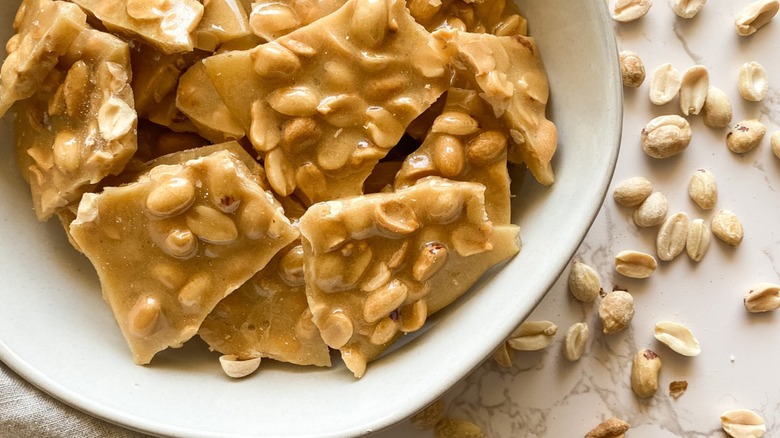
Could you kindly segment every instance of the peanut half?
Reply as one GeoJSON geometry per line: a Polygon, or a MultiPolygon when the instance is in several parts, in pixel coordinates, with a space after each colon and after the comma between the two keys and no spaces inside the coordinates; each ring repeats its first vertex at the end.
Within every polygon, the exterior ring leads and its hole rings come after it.
{"type": "Polygon", "coordinates": [[[510,336],[507,341],[508,345],[512,348],[519,351],[534,351],[541,350],[547,347],[554,341],[558,326],[549,321],[530,321],[528,322],[523,322],[510,336]]]}
{"type": "Polygon", "coordinates": [[[744,298],[744,305],[747,311],[753,313],[767,312],[777,310],[780,306],[780,285],[771,283],[760,283],[752,287],[746,294],[744,298]]]}
{"type": "Polygon", "coordinates": [[[686,241],[686,251],[690,259],[697,262],[702,260],[704,255],[708,249],[710,241],[711,232],[702,219],[693,219],[690,224],[686,241]]]}
{"type": "Polygon", "coordinates": [[[730,436],[735,438],[762,437],[766,431],[765,423],[762,417],[753,411],[745,409],[733,409],[722,413],[720,418],[723,430],[730,436]]]}
{"type": "Polygon", "coordinates": [[[699,342],[687,327],[677,323],[669,321],[660,321],[655,326],[655,338],[666,345],[674,351],[684,356],[696,356],[700,354],[701,350],[699,342]]]}
{"type": "Polygon", "coordinates": [[[615,21],[622,22],[629,22],[634,21],[646,15],[653,4],[651,0],[617,0],[614,6],[612,17],[615,21]]]}
{"type": "Polygon", "coordinates": [[[677,96],[681,86],[681,78],[679,72],[669,63],[665,63],[655,69],[650,83],[649,96],[651,103],[658,105],[663,105],[670,102],[676,96],[677,96]]]}
{"type": "Polygon", "coordinates": [[[651,227],[661,224],[664,220],[668,212],[668,199],[660,192],[654,192],[634,211],[633,220],[636,225],[642,227],[651,227]]]}
{"type": "Polygon", "coordinates": [[[779,159],[780,159],[780,130],[774,132],[771,138],[771,148],[774,155],[779,159]]]}
{"type": "Polygon", "coordinates": [[[683,212],[678,212],[668,217],[664,222],[659,229],[656,240],[657,254],[659,259],[665,261],[671,261],[680,254],[685,248],[690,221],[688,215],[683,212]]]}
{"type": "Polygon", "coordinates": [[[736,31],[741,36],[748,36],[753,34],[762,27],[770,22],[780,9],[780,0],[759,0],[749,4],[739,11],[735,20],[736,31]]]}
{"type": "Polygon", "coordinates": [[[696,16],[704,6],[707,0],[673,0],[673,9],[676,15],[682,18],[686,19],[690,19],[696,16]]]}
{"type": "Polygon", "coordinates": [[[701,65],[697,65],[690,68],[683,74],[679,97],[681,111],[683,115],[698,115],[703,107],[708,94],[710,78],[707,68],[701,65]]]}
{"type": "Polygon", "coordinates": [[[641,279],[649,277],[656,270],[657,263],[655,259],[652,255],[637,251],[627,250],[618,253],[615,257],[615,268],[618,273],[624,276],[632,278],[641,279]]]}
{"type": "Polygon", "coordinates": [[[759,102],[765,98],[769,89],[769,85],[767,73],[764,67],[758,62],[752,61],[743,64],[739,71],[738,90],[741,97],[746,100],[754,102],[759,102]]]}
{"type": "Polygon", "coordinates": [[[587,323],[581,322],[572,324],[567,331],[564,340],[564,355],[567,360],[572,361],[577,361],[582,357],[590,337],[590,331],[587,323]]]}

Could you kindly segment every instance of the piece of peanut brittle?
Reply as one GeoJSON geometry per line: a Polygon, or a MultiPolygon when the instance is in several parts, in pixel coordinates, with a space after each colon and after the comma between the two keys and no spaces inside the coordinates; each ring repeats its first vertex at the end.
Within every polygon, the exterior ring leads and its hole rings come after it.
{"type": "Polygon", "coordinates": [[[252,2],[249,20],[252,31],[255,35],[269,42],[311,23],[335,11],[343,5],[347,0],[261,0],[252,2]]]}
{"type": "Polygon", "coordinates": [[[305,292],[303,268],[303,250],[299,240],[281,251],[259,272],[246,283],[220,302],[203,322],[198,334],[214,350],[235,356],[242,360],[264,357],[300,365],[330,366],[330,350],[321,337],[319,331],[313,323],[305,292]]]}
{"type": "Polygon", "coordinates": [[[508,156],[510,162],[525,164],[539,183],[549,186],[555,181],[551,161],[557,147],[557,128],[545,115],[549,94],[549,85],[536,44],[532,38],[520,36],[499,37],[488,34],[477,34],[445,30],[440,30],[433,33],[436,38],[446,42],[459,69],[459,74],[466,77],[481,91],[481,95],[493,108],[495,115],[505,123],[511,135],[508,156]]]}
{"type": "Polygon", "coordinates": [[[489,33],[497,35],[524,35],[527,29],[527,22],[515,9],[514,4],[505,0],[482,0],[478,1],[462,0],[407,0],[411,15],[430,32],[440,28],[448,28],[456,30],[478,33],[489,33]]]}
{"type": "Polygon", "coordinates": [[[130,62],[128,44],[113,35],[84,27],[80,34],[61,57],[58,66],[51,70],[45,82],[32,97],[18,104],[15,124],[17,159],[20,168],[30,184],[35,212],[40,220],[46,220],[67,205],[78,201],[83,193],[92,189],[106,176],[120,173],[137,149],[136,125],[137,117],[133,107],[133,97],[130,85],[130,62]]]}
{"type": "Polygon", "coordinates": [[[351,0],[335,12],[279,39],[251,50],[230,52],[205,59],[204,63],[219,94],[241,124],[255,148],[264,155],[264,164],[272,187],[277,194],[285,197],[297,189],[300,197],[310,203],[361,194],[362,185],[374,166],[400,139],[407,125],[437,99],[449,84],[449,67],[442,51],[426,31],[411,18],[402,0],[351,0]]]}
{"type": "Polygon", "coordinates": [[[91,260],[99,275],[104,295],[138,364],[147,364],[157,352],[170,347],[177,347],[196,334],[203,320],[217,303],[263,268],[277,252],[297,238],[299,233],[291,225],[272,195],[260,187],[246,165],[226,149],[177,164],[160,164],[141,176],[136,182],[118,187],[109,187],[99,194],[85,194],[80,203],[77,216],[70,226],[71,235],[82,252],[91,260]]]}
{"type": "Polygon", "coordinates": [[[168,54],[193,51],[194,45],[192,35],[203,16],[204,8],[202,4],[196,0],[111,0],[72,0],[95,17],[110,31],[132,38],[136,38],[154,47],[163,53],[168,54]]]}
{"type": "Polygon", "coordinates": [[[0,118],[4,115],[14,102],[31,97],[39,88],[61,57],[86,26],[86,14],[76,5],[62,1],[40,0],[24,0],[17,12],[14,22],[14,28],[17,33],[7,42],[6,47],[8,54],[0,71],[0,118]]]}
{"type": "Polygon", "coordinates": [[[242,38],[252,34],[249,26],[247,13],[241,3],[236,0],[209,0],[203,2],[204,8],[203,16],[194,32],[194,44],[197,49],[213,52],[225,42],[242,38]]]}
{"type": "Polygon", "coordinates": [[[310,207],[300,220],[305,259],[306,290],[315,325],[319,328],[323,339],[330,347],[340,350],[343,360],[357,378],[364,374],[367,362],[375,358],[403,333],[413,332],[421,328],[427,317],[452,302],[472,286],[487,269],[519,252],[518,227],[514,225],[495,226],[487,219],[484,204],[484,186],[476,183],[449,181],[436,176],[419,180],[416,185],[390,193],[374,194],[320,203],[310,207]]]}
{"type": "Polygon", "coordinates": [[[431,129],[421,146],[407,157],[394,182],[396,188],[409,187],[421,178],[434,175],[458,181],[467,181],[480,183],[485,186],[485,206],[489,219],[495,224],[508,224],[511,218],[510,203],[510,181],[507,166],[507,134],[501,123],[493,115],[492,109],[475,91],[453,88],[448,90],[444,111],[434,121],[431,129]]]}

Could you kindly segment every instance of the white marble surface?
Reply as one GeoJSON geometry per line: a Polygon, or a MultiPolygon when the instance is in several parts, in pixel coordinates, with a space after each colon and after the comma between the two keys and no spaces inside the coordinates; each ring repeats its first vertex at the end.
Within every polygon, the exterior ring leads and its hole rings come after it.
{"type": "MultiPolygon", "coordinates": [[[[613,184],[631,176],[644,175],[669,198],[670,212],[682,211],[708,222],[717,209],[730,209],[736,213],[745,227],[745,240],[735,249],[715,239],[701,263],[693,262],[684,254],[671,262],[660,262],[658,270],[647,280],[626,279],[613,271],[613,256],[621,250],[632,249],[654,253],[657,228],[639,230],[631,220],[632,210],[617,206],[609,195],[598,217],[575,256],[598,270],[605,290],[617,286],[626,287],[636,300],[636,314],[629,328],[619,334],[602,335],[596,304],[581,304],[570,297],[566,285],[567,270],[529,319],[551,320],[560,327],[553,346],[539,353],[516,352],[514,367],[505,370],[490,360],[445,395],[448,416],[466,418],[482,426],[488,437],[579,437],[603,420],[615,415],[633,424],[628,437],[723,437],[718,415],[729,408],[749,408],[765,417],[769,436],[780,435],[780,390],[777,384],[777,371],[780,367],[780,314],[747,314],[742,303],[743,296],[756,282],[780,282],[780,161],[770,152],[769,135],[780,128],[780,17],[751,37],[739,37],[734,30],[734,16],[749,0],[710,0],[699,15],[690,21],[677,18],[667,0],[657,0],[647,16],[635,23],[614,23],[620,48],[636,51],[643,59],[649,76],[639,89],[626,89],[623,144],[613,184]],[[680,114],[676,100],[659,108],[648,100],[649,77],[655,68],[669,61],[681,72],[697,63],[708,67],[712,84],[726,91],[734,107],[734,122],[756,117],[768,127],[768,135],[757,149],[743,155],[732,154],[725,145],[727,129],[715,130],[705,127],[699,115],[689,117],[694,137],[685,153],[662,161],[645,156],[640,145],[640,131],[649,120],[661,114],[680,114]],[[660,388],[653,398],[640,401],[631,390],[629,380],[631,357],[639,348],[650,348],[661,356],[660,388]],[[699,357],[682,357],[654,339],[653,326],[662,319],[686,324],[703,345],[699,357]],[[771,88],[766,100],[757,104],[740,99],[737,87],[738,68],[747,61],[759,61],[769,72],[771,88]],[[687,195],[688,177],[697,168],[709,168],[717,178],[720,196],[714,211],[703,211],[687,195]],[[591,340],[581,361],[570,363],[562,355],[562,338],[569,324],[585,320],[591,328],[591,340]],[[675,380],[688,380],[689,388],[678,400],[669,396],[668,384],[675,380]]],[[[433,437],[432,431],[416,432],[407,422],[376,436],[383,437],[433,437]]]]}

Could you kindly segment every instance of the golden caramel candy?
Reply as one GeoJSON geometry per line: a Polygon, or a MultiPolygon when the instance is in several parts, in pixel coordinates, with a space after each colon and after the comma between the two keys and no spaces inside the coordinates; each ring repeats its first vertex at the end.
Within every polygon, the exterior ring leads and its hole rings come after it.
{"type": "Polygon", "coordinates": [[[403,333],[416,331],[423,325],[427,317],[450,303],[471,287],[486,270],[518,252],[518,226],[494,226],[486,217],[483,186],[477,183],[455,182],[436,177],[419,180],[416,185],[389,193],[382,193],[319,203],[309,208],[300,221],[305,259],[306,290],[314,320],[325,342],[332,348],[339,349],[348,368],[358,377],[364,374],[367,362],[375,358],[403,333]]]}
{"type": "Polygon", "coordinates": [[[102,22],[105,27],[113,32],[132,38],[138,39],[150,45],[163,53],[168,54],[193,51],[194,45],[191,33],[195,31],[204,14],[204,6],[196,0],[179,0],[175,1],[159,0],[119,0],[115,1],[95,0],[74,0],[74,2],[102,22]]]}
{"type": "Polygon", "coordinates": [[[104,297],[109,304],[137,363],[148,364],[156,353],[169,347],[177,347],[196,334],[203,320],[217,303],[263,268],[277,252],[297,238],[298,232],[290,224],[271,194],[261,188],[245,164],[227,149],[177,164],[158,164],[133,183],[118,187],[108,187],[100,194],[86,194],[80,203],[77,217],[70,225],[71,234],[78,246],[93,263],[101,280],[104,297]]]}
{"type": "Polygon", "coordinates": [[[112,35],[95,30],[84,28],[65,54],[58,66],[50,72],[45,82],[33,97],[18,104],[16,123],[16,147],[18,164],[30,183],[35,211],[40,220],[46,220],[70,203],[77,202],[83,193],[92,189],[106,176],[120,173],[137,148],[136,128],[137,117],[133,107],[133,97],[129,82],[130,74],[130,62],[128,44],[112,35]]]}
{"type": "Polygon", "coordinates": [[[477,34],[441,30],[434,33],[435,38],[446,41],[457,63],[465,68],[458,73],[482,92],[482,97],[492,106],[495,113],[505,124],[511,135],[508,160],[515,163],[525,163],[538,182],[547,186],[554,182],[553,170],[550,163],[557,147],[557,128],[545,115],[549,92],[548,81],[534,39],[522,36],[500,37],[487,34],[477,34]]]}
{"type": "Polygon", "coordinates": [[[435,175],[458,181],[467,181],[481,183],[486,187],[485,200],[488,216],[495,224],[508,224],[510,220],[510,183],[506,158],[508,133],[493,115],[492,109],[475,91],[452,88],[447,92],[447,99],[443,111],[434,121],[431,129],[421,146],[407,157],[395,181],[395,188],[412,186],[418,179],[428,176],[435,175]]]}
{"type": "Polygon", "coordinates": [[[8,55],[4,61],[0,73],[0,118],[4,115],[14,102],[31,97],[37,90],[86,25],[86,16],[80,8],[70,3],[46,0],[23,0],[14,22],[14,29],[16,33],[7,43],[6,48],[8,55]]]}
{"type": "Polygon", "coordinates": [[[299,240],[281,251],[258,273],[246,283],[219,303],[203,322],[198,335],[208,343],[210,348],[224,354],[231,354],[243,359],[265,357],[300,365],[330,366],[330,355],[328,346],[324,343],[309,311],[305,292],[303,268],[303,250],[299,240]]]}
{"type": "Polygon", "coordinates": [[[407,125],[434,102],[448,85],[449,69],[444,55],[427,32],[410,17],[402,0],[351,0],[334,13],[272,42],[248,51],[233,51],[203,60],[218,92],[247,134],[255,149],[264,155],[264,164],[272,189],[282,197],[294,192],[309,203],[361,194],[363,183],[375,165],[400,139],[407,125]]]}

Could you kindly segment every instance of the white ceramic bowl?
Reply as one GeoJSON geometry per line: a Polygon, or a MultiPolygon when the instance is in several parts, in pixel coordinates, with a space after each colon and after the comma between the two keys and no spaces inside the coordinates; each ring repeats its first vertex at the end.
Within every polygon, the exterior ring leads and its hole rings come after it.
{"type": "MultiPolygon", "coordinates": [[[[235,382],[224,376],[215,357],[199,342],[190,342],[182,349],[163,352],[147,368],[135,365],[102,297],[96,275],[88,261],[71,249],[57,221],[39,224],[34,217],[27,187],[15,167],[9,121],[0,126],[0,225],[0,358],[24,378],[55,397],[79,409],[112,422],[148,433],[181,436],[347,436],[364,434],[394,424],[428,403],[479,365],[544,296],[578,246],[600,208],[616,162],[622,121],[621,85],[612,25],[602,0],[518,0],[539,46],[550,78],[552,94],[550,113],[560,132],[560,148],[554,162],[558,182],[549,190],[529,181],[521,184],[513,206],[514,221],[522,227],[523,251],[450,308],[435,316],[420,336],[410,336],[394,352],[371,364],[365,376],[358,381],[341,365],[329,370],[301,369],[266,361],[253,377],[235,382]]],[[[18,0],[0,2],[0,38],[7,41],[18,0]]]]}

